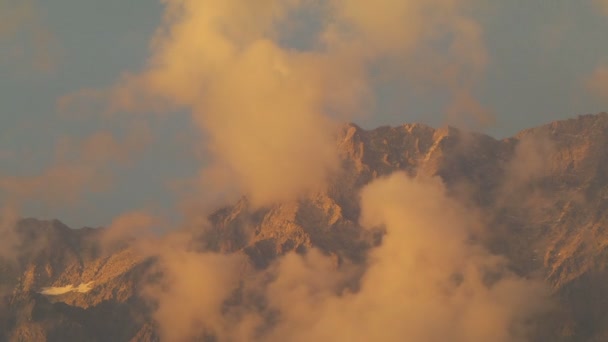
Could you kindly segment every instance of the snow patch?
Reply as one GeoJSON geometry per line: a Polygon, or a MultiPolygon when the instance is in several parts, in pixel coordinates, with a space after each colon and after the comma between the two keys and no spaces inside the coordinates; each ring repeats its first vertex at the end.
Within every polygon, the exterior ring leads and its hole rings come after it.
{"type": "Polygon", "coordinates": [[[62,295],[70,292],[85,293],[89,292],[92,288],[93,281],[86,283],[82,283],[77,286],[69,285],[61,287],[44,287],[39,293],[46,295],[53,296],[62,295]]]}

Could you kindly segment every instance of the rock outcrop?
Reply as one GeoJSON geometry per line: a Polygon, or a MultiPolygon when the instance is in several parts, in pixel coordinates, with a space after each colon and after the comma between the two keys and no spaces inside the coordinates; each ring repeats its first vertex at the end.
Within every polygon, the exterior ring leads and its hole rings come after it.
{"type": "MultiPolygon", "coordinates": [[[[227,253],[246,253],[255,268],[264,269],[276,257],[291,251],[302,253],[314,246],[340,262],[364,263],[369,248],[382,242],[382,230],[363,230],[359,225],[359,189],[374,179],[401,170],[413,176],[438,176],[444,181],[451,196],[481,212],[485,228],[476,235],[493,252],[506,256],[513,271],[524,277],[542,277],[551,288],[558,307],[539,322],[537,340],[570,341],[606,341],[608,335],[608,114],[602,113],[553,123],[524,131],[514,137],[502,140],[449,127],[437,129],[418,124],[379,128],[367,131],[353,124],[344,125],[335,138],[342,161],[341,173],[333,175],[327,187],[291,202],[280,203],[266,208],[252,208],[245,197],[234,205],[216,211],[208,218],[211,225],[198,234],[198,248],[227,253]]],[[[23,341],[157,341],[159,336],[151,316],[151,308],[140,292],[141,286],[153,272],[156,260],[129,246],[106,256],[99,247],[99,236],[103,230],[87,228],[72,230],[59,222],[28,219],[20,222],[17,229],[22,241],[17,261],[3,262],[0,266],[0,340],[23,341]],[[94,285],[84,293],[71,291],[55,296],[41,295],[41,288],[73,286],[90,283],[94,285]]]]}

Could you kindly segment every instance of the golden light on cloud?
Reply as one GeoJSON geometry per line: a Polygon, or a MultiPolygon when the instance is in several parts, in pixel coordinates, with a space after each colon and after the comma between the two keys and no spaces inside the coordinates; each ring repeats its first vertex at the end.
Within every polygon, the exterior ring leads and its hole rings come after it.
{"type": "Polygon", "coordinates": [[[158,307],[155,318],[162,332],[163,339],[169,341],[187,341],[200,336],[214,336],[220,341],[375,341],[494,341],[505,342],[526,341],[531,330],[530,320],[547,309],[549,292],[540,281],[521,278],[509,270],[506,259],[490,252],[469,237],[480,223],[479,214],[448,197],[440,179],[411,178],[403,173],[396,173],[386,178],[381,178],[364,187],[361,193],[361,224],[368,228],[383,226],[387,231],[380,245],[372,249],[365,264],[336,263],[335,259],[313,248],[304,254],[290,253],[277,259],[267,269],[255,271],[243,254],[195,253],[184,245],[169,243],[156,251],[161,259],[159,271],[166,275],[166,283],[151,285],[145,293],[158,307]]]}
{"type": "MultiPolygon", "coordinates": [[[[357,113],[367,112],[373,100],[375,69],[395,79],[406,78],[447,88],[452,95],[453,103],[448,109],[451,122],[467,116],[482,122],[490,122],[491,113],[478,102],[471,93],[487,63],[482,31],[477,22],[465,14],[470,2],[465,0],[399,1],[384,0],[374,3],[356,0],[333,0],[324,2],[268,0],[254,3],[240,0],[177,1],[166,0],[164,20],[151,42],[151,54],[146,68],[138,73],[125,73],[115,87],[103,94],[90,90],[85,93],[99,99],[109,99],[111,108],[127,110],[164,111],[174,108],[184,108],[190,111],[204,135],[215,162],[210,171],[203,172],[207,192],[213,187],[228,188],[226,184],[209,176],[222,174],[257,206],[295,198],[323,185],[339,165],[333,137],[336,123],[357,113]],[[297,49],[285,45],[283,34],[293,13],[313,6],[322,19],[317,28],[308,33],[311,46],[297,49]]],[[[64,98],[61,105],[68,108],[71,102],[77,102],[77,96],[64,98]]]]}

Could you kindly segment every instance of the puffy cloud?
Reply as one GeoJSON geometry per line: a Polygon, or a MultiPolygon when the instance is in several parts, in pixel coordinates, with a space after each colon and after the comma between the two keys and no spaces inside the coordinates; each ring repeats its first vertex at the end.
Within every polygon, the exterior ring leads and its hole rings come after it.
{"type": "Polygon", "coordinates": [[[163,276],[162,282],[146,288],[145,295],[156,303],[157,309],[153,316],[159,324],[162,341],[190,341],[201,336],[217,336],[224,340],[227,335],[238,331],[238,327],[228,325],[229,320],[224,314],[225,302],[239,286],[241,278],[241,267],[245,262],[244,256],[235,255],[225,255],[210,253],[198,253],[186,251],[182,248],[176,250],[172,247],[162,251],[159,256],[159,269],[163,276]]]}
{"type": "Polygon", "coordinates": [[[524,340],[528,332],[525,323],[533,315],[542,311],[546,294],[540,282],[520,278],[509,271],[505,260],[490,253],[470,238],[472,228],[478,221],[474,213],[448,198],[440,181],[408,178],[405,174],[397,173],[387,178],[378,180],[367,186],[362,193],[362,223],[367,226],[385,225],[386,233],[381,246],[371,252],[367,269],[360,281],[359,290],[336,293],[335,272],[323,262],[293,266],[288,258],[281,261],[285,265],[275,283],[269,287],[268,296],[282,316],[268,340],[321,341],[345,340],[362,341],[378,340],[387,341],[519,341],[524,340]]]}
{"type": "Polygon", "coordinates": [[[362,265],[343,263],[314,249],[302,255],[291,253],[281,257],[266,270],[254,271],[243,256],[195,252],[172,245],[160,252],[160,270],[166,279],[146,292],[158,306],[155,317],[163,333],[163,340],[181,341],[203,336],[215,336],[218,341],[333,341],[338,340],[361,341],[379,340],[384,341],[525,341],[530,331],[529,321],[546,309],[548,293],[540,281],[521,278],[510,271],[504,258],[492,254],[471,236],[481,221],[478,212],[462,206],[447,196],[444,186],[439,179],[411,178],[401,172],[389,177],[377,180],[364,188],[361,194],[361,223],[368,228],[383,226],[386,232],[381,245],[371,250],[366,263],[362,265]]]}
{"type": "MultiPolygon", "coordinates": [[[[333,136],[336,120],[373,103],[373,87],[387,76],[448,88],[454,101],[447,109],[450,118],[471,117],[480,122],[488,122],[491,115],[473,96],[475,86],[488,62],[480,26],[466,14],[471,2],[458,0],[404,1],[383,0],[373,3],[357,0],[332,0],[320,2],[267,0],[260,2],[236,0],[165,0],[165,17],[152,42],[148,66],[139,73],[125,73],[117,85],[108,91],[84,90],[85,97],[109,100],[111,109],[165,111],[178,108],[190,110],[215,160],[212,166],[201,173],[206,190],[225,191],[235,186],[257,207],[291,199],[323,186],[329,175],[339,167],[333,136]],[[323,14],[319,29],[311,31],[310,48],[286,47],[282,29],[293,13],[311,5],[323,14]]],[[[491,254],[471,238],[471,232],[478,224],[475,214],[450,200],[439,180],[411,179],[400,173],[366,187],[362,194],[363,224],[369,226],[383,225],[387,232],[381,246],[371,252],[367,266],[345,266],[313,249],[304,255],[289,254],[264,271],[253,272],[243,256],[195,252],[190,236],[176,237],[150,253],[158,256],[161,282],[147,287],[146,294],[157,306],[155,316],[165,340],[188,340],[203,335],[215,335],[220,341],[329,340],[370,340],[463,341],[480,340],[515,341],[525,336],[524,320],[542,308],[543,288],[538,282],[521,279],[509,272],[505,259],[491,254]]],[[[125,217],[126,227],[149,225],[148,216],[125,217]]],[[[68,106],[81,96],[66,97],[59,105],[68,106]]],[[[122,228],[116,228],[118,240],[123,239],[122,228]]]]}
{"type": "Polygon", "coordinates": [[[165,0],[165,18],[153,39],[147,68],[138,73],[125,73],[115,87],[107,91],[87,90],[64,97],[59,107],[82,106],[82,97],[110,102],[110,109],[157,111],[184,108],[191,110],[195,122],[205,134],[205,141],[215,160],[213,166],[201,174],[206,192],[236,187],[236,191],[248,195],[254,205],[265,205],[299,196],[321,186],[338,166],[333,136],[335,119],[366,111],[373,102],[373,90],[377,83],[387,79],[398,82],[403,80],[448,88],[454,102],[446,109],[452,122],[464,116],[488,123],[489,111],[473,98],[474,86],[485,69],[487,60],[481,27],[466,13],[473,2],[466,0],[399,1],[383,0],[372,4],[358,0],[335,0],[315,2],[300,0],[267,0],[255,3],[239,0],[165,0]],[[290,32],[294,20],[302,20],[308,28],[305,39],[312,42],[306,49],[289,46],[290,32]],[[293,14],[312,9],[317,17],[308,23],[305,15],[298,17],[293,14]]]}
{"type": "MultiPolygon", "coordinates": [[[[274,19],[284,15],[290,5],[286,2],[267,1],[262,4],[237,1],[187,1],[183,2],[171,1],[167,3],[167,23],[155,40],[150,68],[140,75],[127,76],[124,83],[116,90],[118,101],[128,106],[142,104],[137,100],[140,95],[147,103],[149,97],[163,99],[172,104],[192,108],[196,122],[208,134],[209,146],[217,161],[215,174],[228,174],[231,181],[235,180],[254,203],[263,205],[287,199],[323,182],[327,171],[336,168],[337,162],[331,138],[332,123],[323,115],[324,98],[331,93],[324,79],[334,74],[324,56],[286,51],[272,41],[267,32],[274,29],[274,19]]],[[[217,183],[217,179],[213,178],[205,184],[217,183]]]]}

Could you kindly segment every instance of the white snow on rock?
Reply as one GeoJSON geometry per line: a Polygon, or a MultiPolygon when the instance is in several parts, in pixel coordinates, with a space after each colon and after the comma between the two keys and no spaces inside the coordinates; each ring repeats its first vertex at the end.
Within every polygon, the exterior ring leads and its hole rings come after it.
{"type": "Polygon", "coordinates": [[[70,292],[85,293],[89,292],[92,288],[93,281],[87,283],[83,283],[77,286],[69,285],[61,287],[44,287],[40,292],[41,294],[46,295],[53,296],[62,295],[70,292]]]}

